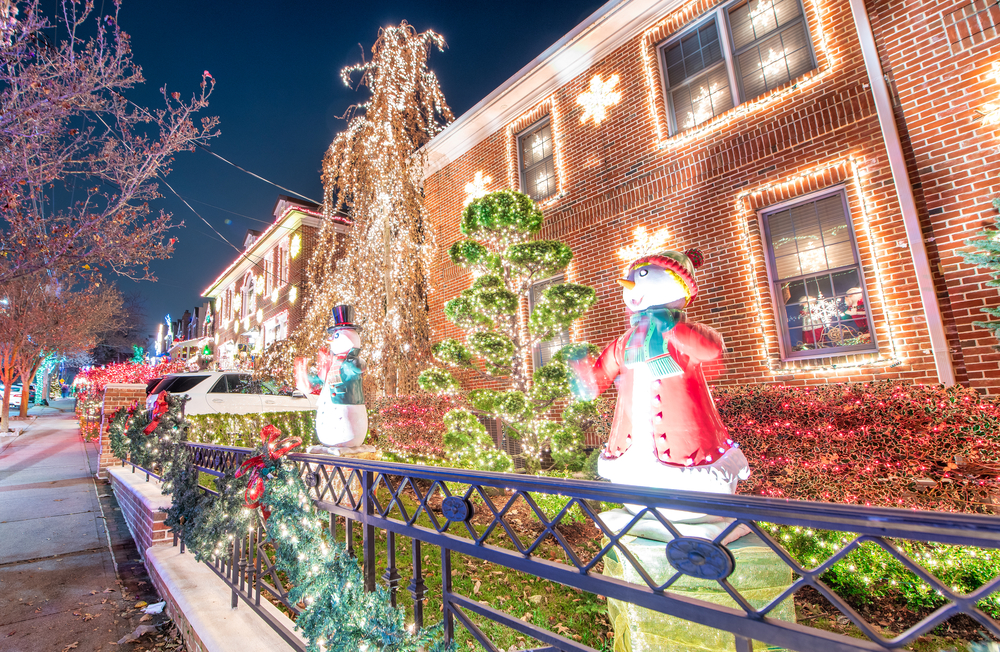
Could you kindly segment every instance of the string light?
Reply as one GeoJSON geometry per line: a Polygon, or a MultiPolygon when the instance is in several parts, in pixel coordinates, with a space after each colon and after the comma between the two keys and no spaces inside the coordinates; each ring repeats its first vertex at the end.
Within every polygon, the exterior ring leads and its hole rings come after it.
{"type": "MultiPolygon", "coordinates": [[[[981,117],[983,125],[994,125],[1000,123],[1000,94],[998,94],[998,102],[985,104],[982,109],[977,110],[981,117]]],[[[987,76],[991,78],[998,84],[1000,84],[1000,62],[994,62],[991,66],[991,71],[987,76]]]]}
{"type": "MultiPolygon", "coordinates": [[[[824,12],[819,8],[820,0],[810,0],[811,13],[815,18],[817,30],[814,41],[815,49],[820,59],[816,68],[799,77],[795,83],[786,83],[755,98],[744,101],[731,109],[699,124],[692,115],[695,125],[673,135],[666,133],[665,122],[666,110],[665,101],[660,88],[660,77],[656,62],[658,45],[662,41],[664,28],[669,25],[683,25],[691,18],[690,13],[702,5],[692,2],[674,12],[646,31],[640,41],[640,53],[646,85],[647,102],[654,124],[659,148],[676,148],[707,134],[727,127],[766,106],[776,103],[793,93],[797,93],[827,77],[836,67],[838,62],[830,51],[823,20],[824,12]]],[[[773,8],[760,2],[756,8],[761,12],[758,19],[773,8]]]]}
{"type": "Polygon", "coordinates": [[[846,156],[820,165],[795,175],[742,192],[737,196],[736,203],[739,226],[750,263],[749,279],[763,343],[761,353],[771,375],[784,375],[791,371],[814,372],[839,372],[845,370],[882,366],[895,367],[903,362],[900,358],[893,334],[892,320],[886,301],[880,265],[876,262],[873,267],[879,302],[883,310],[885,322],[885,331],[883,336],[890,344],[891,355],[851,363],[795,367],[785,366],[780,360],[776,360],[771,352],[777,348],[777,344],[772,342],[771,333],[776,326],[770,316],[770,311],[765,311],[762,291],[757,282],[757,248],[750,235],[749,224],[756,215],[750,200],[766,193],[778,194],[803,182],[810,182],[828,172],[848,167],[852,175],[861,210],[862,227],[868,239],[876,261],[888,258],[879,255],[871,228],[864,190],[858,166],[853,156],[846,156]]]}

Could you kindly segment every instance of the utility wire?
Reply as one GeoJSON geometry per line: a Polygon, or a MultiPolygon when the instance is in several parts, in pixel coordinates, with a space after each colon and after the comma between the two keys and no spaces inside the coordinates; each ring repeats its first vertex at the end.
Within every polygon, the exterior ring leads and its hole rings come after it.
{"type": "Polygon", "coordinates": [[[321,205],[321,202],[318,202],[306,196],[284,187],[250,171],[234,163],[214,152],[205,145],[195,142],[197,146],[213,156],[238,169],[262,181],[315,204],[321,205]]]}

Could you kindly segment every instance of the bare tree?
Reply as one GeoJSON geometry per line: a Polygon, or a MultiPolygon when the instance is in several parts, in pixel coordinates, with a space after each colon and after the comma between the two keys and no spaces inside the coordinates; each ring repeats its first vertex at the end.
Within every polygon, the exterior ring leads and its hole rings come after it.
{"type": "Polygon", "coordinates": [[[114,323],[121,306],[121,296],[114,288],[88,285],[82,290],[69,288],[65,282],[42,273],[29,276],[22,276],[5,284],[0,296],[0,380],[3,384],[2,414],[0,414],[0,431],[7,430],[11,388],[15,379],[20,377],[22,381],[22,414],[26,414],[29,385],[39,366],[47,355],[52,353],[70,355],[90,350],[95,345],[97,334],[114,323]]]}
{"type": "Polygon", "coordinates": [[[217,135],[217,118],[203,117],[196,126],[193,115],[206,107],[215,82],[206,70],[197,91],[188,101],[162,87],[163,107],[150,111],[130,101],[124,94],[144,81],[140,67],[133,62],[128,35],[117,24],[119,1],[106,16],[93,11],[93,1],[62,0],[54,18],[45,17],[38,0],[22,2],[0,1],[0,285],[45,270],[59,274],[67,272],[89,276],[102,269],[140,279],[153,279],[147,263],[171,255],[174,239],[166,234],[175,225],[167,212],[152,216],[148,202],[159,197],[156,180],[169,173],[174,155],[217,135]]]}
{"type": "Polygon", "coordinates": [[[120,317],[115,323],[109,323],[98,336],[98,341],[92,352],[94,364],[100,365],[123,362],[131,358],[134,354],[133,346],[139,346],[146,347],[148,338],[146,319],[146,306],[144,298],[137,292],[123,295],[120,317]]]}

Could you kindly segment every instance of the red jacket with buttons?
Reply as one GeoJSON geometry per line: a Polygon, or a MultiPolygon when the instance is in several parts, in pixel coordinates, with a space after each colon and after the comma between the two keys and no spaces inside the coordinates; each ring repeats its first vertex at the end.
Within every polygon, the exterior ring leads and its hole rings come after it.
{"type": "MultiPolygon", "coordinates": [[[[659,461],[672,465],[686,466],[710,464],[733,446],[715,405],[702,370],[702,363],[720,358],[724,341],[714,329],[704,325],[681,322],[667,333],[668,353],[684,372],[653,381],[649,390],[653,419],[655,453],[659,461]]],[[[578,373],[589,377],[600,395],[618,376],[618,398],[611,431],[604,456],[608,458],[618,457],[631,446],[633,425],[631,399],[633,392],[634,372],[623,365],[626,344],[633,329],[629,330],[608,345],[591,369],[581,369],[579,363],[573,365],[578,373]]]]}

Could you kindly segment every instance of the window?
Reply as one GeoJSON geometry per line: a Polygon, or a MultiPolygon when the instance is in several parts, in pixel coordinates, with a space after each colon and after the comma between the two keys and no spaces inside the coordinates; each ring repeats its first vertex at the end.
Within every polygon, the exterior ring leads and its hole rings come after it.
{"type": "Polygon", "coordinates": [[[264,262],[264,295],[269,297],[271,290],[277,287],[274,276],[274,251],[269,251],[264,262]]]}
{"type": "MultiPolygon", "coordinates": [[[[553,355],[563,347],[570,343],[570,334],[567,328],[563,330],[550,339],[543,341],[536,345],[534,352],[534,369],[539,369],[550,361],[553,355]]],[[[535,283],[531,287],[529,301],[529,308],[533,309],[534,305],[541,300],[544,291],[550,287],[563,283],[565,278],[558,276],[535,283]]]]}
{"type": "Polygon", "coordinates": [[[283,287],[288,283],[289,275],[289,246],[286,239],[279,244],[277,255],[277,287],[283,287]]]}
{"type": "Polygon", "coordinates": [[[208,375],[197,375],[195,376],[167,376],[157,384],[152,393],[157,393],[165,391],[174,394],[183,393],[191,390],[209,377],[208,375]]]}
{"type": "Polygon", "coordinates": [[[785,359],[824,357],[847,352],[875,352],[877,348],[872,336],[871,317],[844,191],[840,188],[764,211],[762,217],[768,251],[769,275],[782,338],[782,352],[785,359]]]}
{"type": "Polygon", "coordinates": [[[549,120],[545,120],[532,126],[518,137],[521,183],[522,191],[536,201],[543,200],[556,192],[557,188],[552,132],[549,120]]]}
{"type": "Polygon", "coordinates": [[[718,8],[692,27],[667,41],[659,48],[672,134],[678,133],[703,123],[743,102],[752,100],[816,67],[801,0],[750,0],[718,8]]]}
{"type": "Polygon", "coordinates": [[[255,280],[252,271],[245,276],[241,291],[240,318],[245,319],[248,315],[252,315],[256,308],[255,294],[254,290],[255,280]]]}

